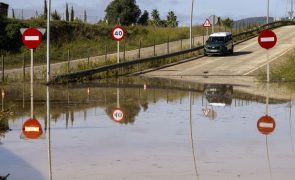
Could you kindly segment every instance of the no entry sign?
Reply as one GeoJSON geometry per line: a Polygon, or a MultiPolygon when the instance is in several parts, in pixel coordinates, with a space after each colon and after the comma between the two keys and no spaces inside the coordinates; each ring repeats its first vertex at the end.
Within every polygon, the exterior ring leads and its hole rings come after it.
{"type": "Polygon", "coordinates": [[[277,41],[277,37],[275,33],[273,31],[269,30],[265,30],[261,32],[258,38],[258,41],[261,47],[266,49],[270,49],[274,47],[276,45],[277,41]]]}
{"type": "Polygon", "coordinates": [[[36,119],[28,119],[23,125],[22,131],[26,138],[31,139],[38,139],[42,134],[43,133],[41,125],[36,119]]]}
{"type": "Polygon", "coordinates": [[[115,122],[120,122],[124,120],[124,112],[120,109],[115,109],[113,112],[112,117],[115,122]]]}
{"type": "Polygon", "coordinates": [[[271,117],[267,115],[262,117],[258,120],[257,125],[257,127],[259,131],[260,132],[265,135],[267,135],[271,133],[275,130],[276,125],[275,120],[271,117]]]}
{"type": "Polygon", "coordinates": [[[38,47],[42,41],[42,34],[38,29],[34,28],[29,28],[25,30],[22,35],[22,40],[25,46],[29,49],[34,49],[38,47]]]}
{"type": "Polygon", "coordinates": [[[126,34],[126,33],[123,27],[119,26],[115,26],[117,27],[113,28],[112,32],[112,36],[114,40],[119,41],[123,40],[126,34]]]}

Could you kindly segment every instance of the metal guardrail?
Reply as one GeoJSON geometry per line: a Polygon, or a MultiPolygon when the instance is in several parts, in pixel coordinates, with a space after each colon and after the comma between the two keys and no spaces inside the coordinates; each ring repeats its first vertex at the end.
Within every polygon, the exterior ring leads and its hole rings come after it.
{"type": "MultiPolygon", "coordinates": [[[[51,84],[63,81],[67,81],[77,79],[83,77],[91,76],[98,73],[106,72],[112,70],[139,64],[158,61],[162,59],[170,58],[194,52],[199,50],[203,50],[205,46],[199,46],[194,48],[180,51],[163,55],[146,58],[130,61],[124,62],[108,65],[103,66],[92,69],[84,70],[76,72],[56,76],[49,84],[51,84]]],[[[232,36],[235,42],[235,44],[238,44],[252,38],[257,36],[262,30],[268,29],[272,29],[284,26],[291,25],[295,25],[295,22],[291,21],[276,21],[278,22],[273,22],[259,27],[249,31],[240,33],[232,36]]]]}

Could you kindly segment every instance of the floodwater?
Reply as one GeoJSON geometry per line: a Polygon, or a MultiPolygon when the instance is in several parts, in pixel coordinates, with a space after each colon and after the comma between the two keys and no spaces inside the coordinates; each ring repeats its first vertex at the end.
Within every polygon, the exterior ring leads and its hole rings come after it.
{"type": "Polygon", "coordinates": [[[94,180],[98,179],[109,180],[119,179],[136,180],[232,180],[240,179],[247,180],[260,180],[293,179],[295,175],[294,124],[294,108],[292,99],[278,99],[244,93],[236,91],[237,87],[229,85],[204,85],[170,81],[140,79],[123,79],[106,82],[94,82],[83,84],[66,85],[47,88],[39,84],[34,85],[34,102],[31,106],[30,84],[12,84],[8,86],[1,87],[2,91],[1,107],[4,112],[1,116],[0,133],[0,176],[4,176],[9,173],[8,180],[28,179],[33,180],[52,179],[56,180],[73,179],[94,180]],[[40,124],[42,129],[24,128],[26,123],[33,116],[40,124]],[[258,124],[258,119],[267,114],[275,121],[258,124]],[[118,108],[124,113],[123,117],[118,113],[114,119],[113,113],[118,108]]]}

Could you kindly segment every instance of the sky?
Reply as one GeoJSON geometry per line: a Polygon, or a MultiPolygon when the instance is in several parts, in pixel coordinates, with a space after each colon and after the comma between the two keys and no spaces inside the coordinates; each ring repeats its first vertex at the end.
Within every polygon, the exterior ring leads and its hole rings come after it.
{"type": "MultiPolygon", "coordinates": [[[[249,17],[266,16],[267,0],[195,0],[194,7],[194,13],[193,24],[201,24],[212,14],[223,17],[229,17],[235,20],[249,17]]],[[[150,13],[152,9],[158,9],[162,18],[165,19],[168,12],[173,10],[178,17],[179,25],[188,25],[189,23],[191,4],[192,0],[136,0],[137,3],[142,11],[147,9],[150,13]]],[[[57,10],[63,17],[64,15],[66,2],[68,2],[69,6],[73,6],[75,11],[75,16],[82,18],[84,10],[87,10],[88,20],[94,22],[104,18],[104,11],[107,6],[112,0],[82,0],[84,1],[76,0],[51,0],[52,4],[52,10],[57,10]]],[[[23,11],[24,17],[33,16],[37,11],[40,15],[43,11],[44,0],[0,0],[0,2],[8,3],[10,6],[10,15],[11,13],[11,8],[15,8],[15,15],[21,17],[23,11]]],[[[279,17],[287,16],[287,12],[290,11],[291,5],[291,0],[270,0],[270,16],[279,17]]]]}

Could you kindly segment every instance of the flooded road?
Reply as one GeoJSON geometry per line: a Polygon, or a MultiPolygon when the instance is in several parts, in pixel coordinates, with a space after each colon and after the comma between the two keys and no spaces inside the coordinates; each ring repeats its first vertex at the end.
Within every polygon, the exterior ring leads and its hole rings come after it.
{"type": "MultiPolygon", "coordinates": [[[[262,92],[265,96],[252,95],[236,91],[238,87],[230,85],[206,85],[181,82],[140,79],[123,79],[107,82],[92,82],[88,84],[79,84],[60,86],[47,88],[37,83],[34,87],[34,98],[33,109],[30,100],[30,86],[26,84],[16,84],[2,87],[0,135],[0,176],[4,176],[9,173],[8,180],[29,179],[35,180],[46,179],[90,179],[161,180],[165,179],[174,180],[234,180],[238,179],[255,180],[291,179],[295,176],[294,117],[293,99],[283,99],[267,98],[267,92],[262,92]],[[36,119],[41,125],[40,129],[35,126],[25,124],[30,119],[36,119]],[[273,121],[258,121],[261,117],[265,117],[272,117],[273,121]]],[[[270,87],[268,91],[276,91],[270,87]]]]}

